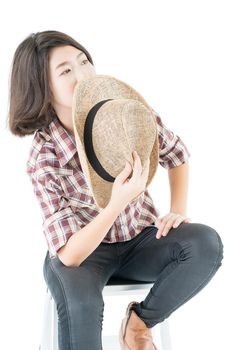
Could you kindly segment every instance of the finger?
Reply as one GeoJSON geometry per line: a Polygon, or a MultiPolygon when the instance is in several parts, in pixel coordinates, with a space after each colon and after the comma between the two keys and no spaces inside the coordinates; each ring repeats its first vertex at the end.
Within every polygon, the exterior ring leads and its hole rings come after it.
{"type": "Polygon", "coordinates": [[[173,220],[169,220],[166,224],[161,234],[162,236],[166,236],[169,231],[170,230],[172,226],[174,221],[173,220]]]}
{"type": "Polygon", "coordinates": [[[158,217],[156,220],[155,225],[159,227],[157,228],[161,228],[160,229],[164,227],[167,221],[170,217],[170,216],[173,214],[169,213],[163,217],[158,217]]]}
{"type": "Polygon", "coordinates": [[[181,215],[178,215],[174,221],[173,222],[172,226],[173,228],[177,228],[182,222],[185,222],[185,218],[181,215]]]}
{"type": "Polygon", "coordinates": [[[184,223],[191,223],[191,218],[185,218],[184,223]]]}
{"type": "Polygon", "coordinates": [[[173,228],[177,228],[184,220],[184,218],[180,217],[178,217],[173,224],[173,228]]]}
{"type": "Polygon", "coordinates": [[[141,159],[137,152],[138,151],[134,151],[133,153],[134,163],[135,166],[142,168],[141,159]]]}
{"type": "Polygon", "coordinates": [[[162,235],[162,233],[165,227],[166,223],[166,221],[161,221],[159,225],[159,228],[157,232],[156,237],[157,238],[159,239],[162,235]]]}
{"type": "Polygon", "coordinates": [[[167,216],[166,214],[166,216],[157,218],[155,224],[156,227],[160,230],[162,230],[164,227],[166,223],[167,218],[168,220],[167,216]]]}
{"type": "Polygon", "coordinates": [[[133,173],[132,178],[134,179],[141,175],[142,169],[141,160],[139,156],[135,150],[133,153],[134,164],[133,165],[133,173]]]}
{"type": "Polygon", "coordinates": [[[127,178],[131,175],[132,169],[131,165],[126,159],[126,163],[124,168],[118,175],[116,181],[120,183],[121,183],[125,182],[127,178]]]}
{"type": "Polygon", "coordinates": [[[158,222],[159,224],[164,223],[162,224],[166,224],[166,223],[171,217],[175,215],[176,214],[170,213],[166,214],[165,216],[157,218],[156,223],[158,222]]]}
{"type": "Polygon", "coordinates": [[[142,173],[142,178],[146,181],[147,181],[150,168],[150,159],[148,158],[145,162],[144,167],[142,173]]]}
{"type": "Polygon", "coordinates": [[[179,226],[182,222],[185,223],[190,223],[191,221],[191,219],[183,216],[181,215],[179,215],[173,225],[174,228],[179,226]]]}
{"type": "Polygon", "coordinates": [[[160,238],[162,236],[166,236],[169,231],[171,228],[173,224],[175,219],[172,217],[175,215],[170,213],[164,217],[162,222],[156,235],[157,238],[160,238]]]}

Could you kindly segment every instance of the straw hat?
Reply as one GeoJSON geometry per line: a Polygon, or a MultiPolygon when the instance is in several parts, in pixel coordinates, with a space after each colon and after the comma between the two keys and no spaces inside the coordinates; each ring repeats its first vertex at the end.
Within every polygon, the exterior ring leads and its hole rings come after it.
{"type": "Polygon", "coordinates": [[[97,206],[103,209],[108,203],[111,196],[113,182],[117,176],[124,168],[127,159],[133,165],[132,151],[136,150],[141,160],[142,166],[144,170],[146,160],[150,157],[150,168],[146,188],[150,184],[157,168],[158,162],[158,136],[156,120],[151,108],[139,93],[126,83],[111,76],[105,75],[95,75],[94,77],[80,81],[75,87],[73,96],[72,109],[72,117],[75,139],[82,169],[86,180],[92,193],[97,206]]]}

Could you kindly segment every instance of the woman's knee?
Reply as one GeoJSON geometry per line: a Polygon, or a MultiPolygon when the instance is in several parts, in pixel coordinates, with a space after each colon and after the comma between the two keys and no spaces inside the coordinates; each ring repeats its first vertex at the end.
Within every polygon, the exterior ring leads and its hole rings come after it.
{"type": "Polygon", "coordinates": [[[216,230],[209,226],[204,224],[198,223],[192,223],[188,224],[184,224],[185,232],[190,243],[192,247],[192,251],[199,259],[203,259],[207,260],[216,261],[217,264],[221,265],[221,261],[223,258],[223,244],[220,236],[216,230]]]}
{"type": "Polygon", "coordinates": [[[66,272],[65,274],[61,268],[60,264],[45,264],[44,267],[46,282],[57,305],[57,310],[59,315],[66,315],[71,313],[75,315],[93,314],[101,312],[103,308],[103,296],[101,290],[101,284],[97,278],[96,275],[82,268],[66,268],[66,272]]]}

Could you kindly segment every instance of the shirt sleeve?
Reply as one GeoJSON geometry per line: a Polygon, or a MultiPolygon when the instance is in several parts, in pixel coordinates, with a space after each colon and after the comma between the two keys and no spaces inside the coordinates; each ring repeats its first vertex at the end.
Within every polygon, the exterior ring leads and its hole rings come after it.
{"type": "Polygon", "coordinates": [[[34,180],[34,189],[37,198],[40,204],[42,210],[43,220],[43,226],[44,232],[51,258],[56,256],[58,251],[62,246],[66,244],[71,235],[76,232],[80,228],[77,221],[76,216],[69,205],[68,199],[65,196],[58,178],[57,174],[47,173],[43,173],[34,180]]]}
{"type": "Polygon", "coordinates": [[[156,118],[158,132],[159,148],[159,163],[163,168],[169,169],[180,165],[188,161],[188,159],[191,155],[187,147],[178,135],[174,134],[174,132],[169,129],[163,122],[159,114],[152,109],[153,112],[156,118]]]}

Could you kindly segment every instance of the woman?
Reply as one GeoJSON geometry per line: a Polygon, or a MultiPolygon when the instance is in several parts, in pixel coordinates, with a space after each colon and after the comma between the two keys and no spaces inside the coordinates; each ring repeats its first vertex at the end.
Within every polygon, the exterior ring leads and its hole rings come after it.
{"type": "Polygon", "coordinates": [[[44,263],[44,277],[57,306],[59,322],[58,327],[59,349],[102,350],[101,336],[104,306],[102,291],[110,277],[154,282],[154,286],[143,301],[130,303],[127,308],[126,315],[121,324],[120,339],[122,349],[136,349],[145,350],[156,349],[151,334],[151,328],[166,318],[179,307],[199,292],[211,279],[221,265],[223,254],[223,246],[219,234],[212,228],[203,224],[190,222],[186,215],[186,208],[188,185],[188,160],[190,153],[181,139],[166,127],[156,112],[155,116],[158,127],[159,145],[159,164],[168,170],[171,193],[170,213],[161,218],[145,186],[148,173],[144,172],[138,154],[133,154],[134,163],[132,167],[129,162],[114,181],[111,198],[108,204],[103,210],[99,211],[88,190],[75,145],[75,140],[71,112],[73,91],[76,84],[83,79],[91,78],[96,74],[92,58],[84,47],[66,34],[55,31],[43,31],[29,36],[17,47],[13,60],[11,79],[9,121],[10,130],[15,135],[22,136],[34,134],[27,165],[27,171],[41,207],[44,221],[43,226],[48,248],[44,263]],[[134,205],[130,201],[143,191],[134,205]]]}

